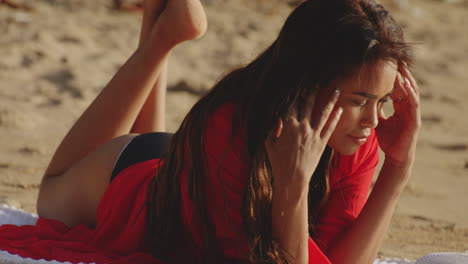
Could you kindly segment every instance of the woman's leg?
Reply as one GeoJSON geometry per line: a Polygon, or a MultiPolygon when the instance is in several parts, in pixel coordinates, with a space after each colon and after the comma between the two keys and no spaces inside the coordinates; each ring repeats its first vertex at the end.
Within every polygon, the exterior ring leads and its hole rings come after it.
{"type": "MultiPolygon", "coordinates": [[[[163,65],[159,76],[135,121],[130,132],[141,134],[151,132],[165,132],[166,128],[165,123],[165,109],[167,81],[167,67],[168,59],[165,59],[162,63],[163,65]]],[[[143,3],[143,16],[140,37],[139,46],[140,48],[150,34],[152,27],[163,10],[167,0],[145,0],[143,3]]]]}
{"type": "MultiPolygon", "coordinates": [[[[184,41],[200,37],[206,31],[206,17],[202,6],[199,0],[169,0],[154,24],[150,26],[150,33],[137,50],[121,68],[76,122],[60,144],[53,157],[45,174],[44,178],[60,175],[64,173],[76,163],[100,145],[114,138],[128,133],[135,127],[140,126],[135,121],[139,115],[161,73],[164,69],[172,49],[178,44],[184,41]]],[[[147,119],[144,112],[140,120],[147,119]]]]}

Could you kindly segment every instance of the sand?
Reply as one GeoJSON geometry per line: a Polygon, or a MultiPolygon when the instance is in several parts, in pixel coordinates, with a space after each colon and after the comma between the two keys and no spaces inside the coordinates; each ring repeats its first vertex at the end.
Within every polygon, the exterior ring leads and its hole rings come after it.
{"type": "MultiPolygon", "coordinates": [[[[121,12],[111,9],[112,1],[76,0],[36,0],[23,2],[30,6],[31,10],[13,9],[0,4],[0,201],[34,213],[38,188],[42,175],[54,151],[67,131],[96,95],[136,48],[141,14],[137,12],[121,12]]],[[[464,101],[468,96],[468,73],[468,0],[455,0],[385,0],[396,19],[404,26],[408,41],[414,44],[416,60],[414,74],[421,88],[423,129],[418,143],[417,157],[413,175],[402,195],[390,228],[379,254],[383,256],[415,258],[431,252],[452,251],[464,252],[468,247],[468,106],[464,101]]],[[[247,62],[266,47],[274,38],[291,8],[288,1],[272,0],[204,0],[209,21],[209,30],[202,39],[181,45],[176,49],[170,62],[167,111],[168,131],[175,131],[184,116],[200,95],[210,88],[221,75],[233,67],[247,62]]]]}

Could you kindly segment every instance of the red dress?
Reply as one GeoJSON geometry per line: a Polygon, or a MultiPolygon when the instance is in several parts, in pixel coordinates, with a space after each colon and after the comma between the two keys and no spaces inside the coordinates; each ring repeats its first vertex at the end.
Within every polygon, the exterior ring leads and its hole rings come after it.
{"type": "MultiPolygon", "coordinates": [[[[122,171],[111,183],[100,202],[97,213],[97,225],[94,229],[81,225],[70,228],[57,221],[40,218],[35,226],[19,226],[5,225],[0,227],[0,249],[25,257],[58,261],[108,263],[163,263],[150,256],[146,240],[146,209],[143,205],[146,197],[146,189],[150,180],[157,172],[159,160],[155,159],[133,165],[122,171]]],[[[228,258],[245,260],[247,253],[247,239],[243,229],[242,213],[242,201],[247,182],[247,167],[245,137],[240,129],[234,137],[232,146],[228,143],[231,136],[231,122],[234,111],[234,105],[226,104],[215,112],[210,118],[205,137],[211,140],[206,140],[205,150],[209,164],[206,182],[207,207],[214,224],[219,247],[228,258]]],[[[318,237],[315,242],[309,238],[309,263],[320,264],[330,263],[325,254],[328,248],[356,218],[364,205],[378,160],[378,144],[374,132],[366,143],[352,156],[342,156],[334,159],[336,169],[331,175],[330,181],[331,187],[330,199],[320,215],[320,223],[318,227],[318,237]]],[[[184,170],[181,175],[181,212],[184,228],[195,242],[200,242],[200,231],[192,217],[194,208],[189,200],[187,191],[184,187],[188,177],[184,170]]],[[[180,249],[174,249],[175,254],[172,263],[187,263],[197,254],[183,246],[181,241],[180,249]]]]}

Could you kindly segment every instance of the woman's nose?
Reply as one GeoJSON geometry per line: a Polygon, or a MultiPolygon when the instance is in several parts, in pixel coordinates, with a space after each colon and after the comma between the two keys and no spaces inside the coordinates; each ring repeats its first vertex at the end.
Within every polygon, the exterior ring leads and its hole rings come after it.
{"type": "Polygon", "coordinates": [[[377,127],[379,120],[379,110],[377,106],[370,106],[369,108],[365,109],[366,110],[362,112],[361,123],[362,126],[368,128],[373,128],[377,127]]]}

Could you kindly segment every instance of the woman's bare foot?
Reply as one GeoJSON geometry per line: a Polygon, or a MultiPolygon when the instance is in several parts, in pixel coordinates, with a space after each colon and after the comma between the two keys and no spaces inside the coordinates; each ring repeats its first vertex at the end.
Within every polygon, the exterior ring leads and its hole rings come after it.
{"type": "Polygon", "coordinates": [[[200,0],[166,0],[167,2],[162,12],[156,21],[152,30],[152,35],[157,34],[156,38],[160,41],[163,41],[170,45],[174,46],[184,41],[199,38],[206,32],[207,26],[207,18],[200,0]]]}
{"type": "Polygon", "coordinates": [[[149,24],[153,27],[155,23],[158,19],[165,7],[168,1],[169,0],[142,0],[142,4],[144,11],[144,16],[147,16],[149,20],[149,24]]]}
{"type": "Polygon", "coordinates": [[[156,22],[164,9],[167,2],[167,0],[142,0],[143,11],[143,15],[142,24],[140,35],[140,45],[147,39],[151,32],[156,22]]]}

